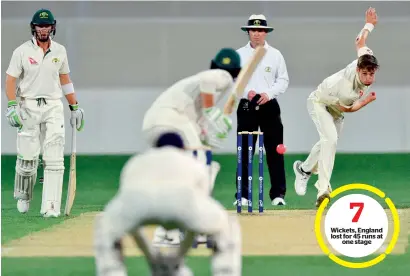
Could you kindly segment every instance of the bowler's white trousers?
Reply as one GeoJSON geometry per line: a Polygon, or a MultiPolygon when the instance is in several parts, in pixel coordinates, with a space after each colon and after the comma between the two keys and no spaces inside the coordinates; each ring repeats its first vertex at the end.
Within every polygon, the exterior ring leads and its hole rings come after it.
{"type": "Polygon", "coordinates": [[[316,127],[319,134],[319,140],[313,147],[309,155],[302,165],[302,169],[306,172],[318,173],[318,180],[315,185],[318,190],[317,198],[322,195],[330,189],[331,191],[331,186],[330,181],[334,164],[338,139],[342,130],[344,118],[343,116],[337,117],[333,117],[326,108],[325,104],[317,102],[313,97],[309,97],[307,101],[307,109],[316,127]]]}

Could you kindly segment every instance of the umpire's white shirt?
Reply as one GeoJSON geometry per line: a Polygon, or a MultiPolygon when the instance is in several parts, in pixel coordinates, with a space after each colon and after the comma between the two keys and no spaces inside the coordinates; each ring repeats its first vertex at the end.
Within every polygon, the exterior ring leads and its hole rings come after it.
{"type": "Polygon", "coordinates": [[[70,72],[68,62],[66,50],[64,46],[54,41],[51,41],[49,49],[45,55],[42,48],[38,46],[34,37],[33,39],[24,43],[14,50],[9,66],[6,72],[9,75],[18,79],[17,96],[24,97],[30,99],[40,98],[53,99],[58,99],[63,96],[59,76],[61,74],[67,74],[70,72]]]}
{"type": "MultiPolygon", "coordinates": [[[[264,46],[267,50],[266,54],[256,69],[244,91],[243,98],[247,98],[248,92],[254,90],[257,94],[266,93],[269,97],[269,99],[273,99],[284,93],[288,87],[289,79],[286,64],[283,56],[280,51],[265,42],[264,46]]],[[[237,51],[241,58],[241,66],[244,66],[252,56],[255,49],[251,47],[250,42],[247,45],[237,50],[237,51]]]]}

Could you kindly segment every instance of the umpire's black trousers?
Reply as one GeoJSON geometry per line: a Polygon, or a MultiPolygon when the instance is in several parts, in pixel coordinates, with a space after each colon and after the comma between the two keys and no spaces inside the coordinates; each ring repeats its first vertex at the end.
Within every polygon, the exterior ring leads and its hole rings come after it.
{"type": "MultiPolygon", "coordinates": [[[[277,197],[285,198],[286,190],[286,182],[284,164],[284,159],[283,155],[277,153],[276,149],[277,145],[283,143],[283,127],[281,119],[280,108],[276,99],[271,100],[257,108],[247,99],[242,99],[239,104],[237,111],[237,132],[246,131],[256,131],[260,130],[264,135],[264,142],[266,154],[265,160],[267,160],[270,178],[271,186],[269,194],[271,200],[277,197]]],[[[248,199],[248,157],[248,135],[242,135],[242,197],[248,199]]],[[[253,188],[258,186],[258,175],[254,174],[253,188]]],[[[257,139],[257,135],[253,135],[253,155],[255,151],[255,146],[257,139]]],[[[252,198],[255,199],[255,192],[252,198]]],[[[265,184],[267,179],[265,175],[265,184]]],[[[238,196],[235,192],[235,198],[238,196]]],[[[236,182],[236,189],[237,187],[237,179],[236,182]]]]}

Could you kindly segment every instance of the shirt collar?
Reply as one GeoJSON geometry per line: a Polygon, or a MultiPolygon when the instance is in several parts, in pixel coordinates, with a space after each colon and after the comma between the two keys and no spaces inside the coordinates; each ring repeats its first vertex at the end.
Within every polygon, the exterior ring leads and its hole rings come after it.
{"type": "MultiPolygon", "coordinates": [[[[39,48],[39,46],[38,46],[36,38],[33,36],[31,40],[32,43],[35,48],[39,48]]],[[[50,45],[49,50],[51,51],[54,47],[53,48],[54,44],[54,43],[52,39],[51,38],[50,36],[49,40],[50,38],[50,45]]]]}
{"type": "Polygon", "coordinates": [[[370,87],[364,84],[360,81],[359,73],[357,72],[355,72],[355,77],[356,87],[360,88],[358,89],[363,89],[368,87],[370,87]]]}
{"type": "MultiPolygon", "coordinates": [[[[268,49],[270,45],[265,41],[264,48],[267,49],[268,49]]],[[[248,48],[253,49],[255,49],[251,47],[250,41],[249,41],[246,46],[248,48]]]]}

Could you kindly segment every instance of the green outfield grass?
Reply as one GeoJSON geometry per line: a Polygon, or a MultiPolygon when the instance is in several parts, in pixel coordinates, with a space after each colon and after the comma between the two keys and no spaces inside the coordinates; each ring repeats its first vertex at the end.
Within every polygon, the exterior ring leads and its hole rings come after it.
{"type": "MultiPolygon", "coordinates": [[[[335,189],[341,185],[352,183],[364,183],[373,185],[384,191],[393,201],[397,208],[410,208],[410,154],[339,154],[336,159],[335,168],[332,177],[332,184],[335,189]]],[[[326,257],[244,257],[243,275],[319,275],[332,274],[332,276],[349,274],[349,276],[360,275],[409,275],[410,267],[410,255],[408,250],[406,255],[396,256],[388,256],[384,262],[372,268],[360,270],[352,270],[341,267],[333,263],[326,257]]],[[[77,159],[77,195],[73,211],[73,216],[92,211],[100,211],[112,196],[116,193],[120,171],[129,156],[83,156],[79,155],[77,159]]],[[[56,219],[44,219],[39,215],[42,185],[35,186],[34,197],[29,214],[23,215],[19,214],[16,209],[16,202],[13,198],[13,189],[15,156],[2,156],[1,166],[2,170],[1,180],[2,200],[2,244],[62,222],[67,219],[63,217],[56,219]]],[[[2,275],[94,275],[94,260],[90,258],[53,258],[2,258],[2,275]]],[[[235,156],[231,155],[218,155],[213,158],[220,162],[222,167],[215,186],[214,195],[226,208],[233,209],[236,161],[235,156]]],[[[296,159],[304,159],[306,155],[289,155],[285,157],[286,163],[288,191],[286,196],[287,206],[275,208],[300,209],[314,209],[314,202],[317,194],[313,186],[316,177],[309,182],[310,188],[306,196],[302,197],[297,196],[292,188],[294,179],[292,165],[296,159]]],[[[199,275],[210,275],[209,257],[189,257],[188,262],[199,275]]],[[[147,270],[144,258],[127,258],[131,275],[139,275],[147,270]]],[[[265,167],[265,209],[273,209],[268,196],[269,184],[269,175],[265,167]]],[[[261,229],[261,234],[271,233],[275,229],[261,229]]],[[[69,168],[69,160],[66,156],[65,167],[69,168]]],[[[256,181],[254,196],[258,196],[256,181]]],[[[66,172],[65,177],[65,184],[69,178],[66,172]]],[[[63,197],[63,204],[65,200],[65,185],[63,197]]],[[[255,175],[258,167],[255,163],[255,175]]]]}
{"type": "MultiPolygon", "coordinates": [[[[383,276],[387,275],[402,276],[406,276],[410,270],[410,265],[409,260],[410,254],[399,256],[390,256],[381,263],[373,267],[362,269],[353,269],[345,268],[335,264],[325,257],[306,257],[302,256],[288,257],[243,257],[243,275],[272,276],[272,275],[293,276],[316,276],[321,275],[344,276],[383,276]]],[[[59,276],[95,275],[94,258],[5,258],[1,261],[3,266],[2,275],[10,275],[29,276],[33,275],[52,276],[57,275],[55,269],[59,276]]],[[[210,266],[210,258],[206,257],[187,257],[187,263],[194,271],[196,276],[200,276],[211,275],[210,266]]],[[[148,268],[145,261],[141,256],[137,258],[127,258],[126,263],[129,270],[129,275],[148,275],[148,268]]]]}

